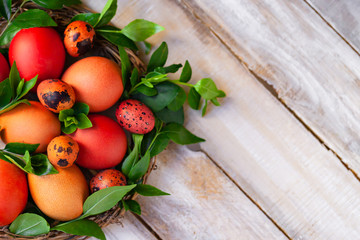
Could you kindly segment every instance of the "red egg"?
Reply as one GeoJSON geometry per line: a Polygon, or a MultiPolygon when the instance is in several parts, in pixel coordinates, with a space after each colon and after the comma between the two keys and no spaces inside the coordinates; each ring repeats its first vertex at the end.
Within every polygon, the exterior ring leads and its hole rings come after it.
{"type": "Polygon", "coordinates": [[[100,190],[106,188],[114,186],[125,186],[126,184],[126,177],[119,171],[115,169],[108,169],[100,172],[93,177],[90,182],[90,188],[91,192],[95,192],[100,190]]]}
{"type": "Polygon", "coordinates": [[[9,59],[11,66],[15,61],[20,74],[20,77],[29,80],[38,75],[38,83],[46,79],[58,79],[60,76],[63,70],[65,62],[65,50],[61,39],[58,33],[54,29],[46,27],[38,27],[34,28],[24,29],[18,32],[12,40],[9,49],[9,59]]]}
{"type": "Polygon", "coordinates": [[[96,114],[91,114],[88,116],[94,127],[83,129],[77,129],[74,133],[69,135],[79,144],[79,156],[78,154],[77,164],[83,167],[91,169],[102,169],[111,168],[121,163],[125,155],[127,148],[127,139],[124,131],[115,121],[108,117],[96,114]]]}
{"type": "Polygon", "coordinates": [[[7,77],[8,79],[9,73],[9,66],[7,61],[4,56],[0,53],[0,82],[6,79],[7,77]]]}

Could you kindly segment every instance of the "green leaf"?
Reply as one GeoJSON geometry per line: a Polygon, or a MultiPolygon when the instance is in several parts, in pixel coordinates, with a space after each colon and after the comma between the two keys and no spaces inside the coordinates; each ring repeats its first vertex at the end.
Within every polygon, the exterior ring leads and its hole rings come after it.
{"type": "Polygon", "coordinates": [[[55,174],[59,172],[52,166],[52,165],[45,154],[37,154],[33,156],[31,156],[31,163],[33,170],[34,171],[30,173],[34,173],[36,175],[41,176],[51,174],[55,174]]]}
{"type": "Polygon", "coordinates": [[[129,48],[133,50],[138,50],[138,49],[135,43],[130,39],[123,34],[122,35],[121,30],[115,27],[111,26],[104,26],[96,29],[96,33],[115,45],[129,48]]]}
{"type": "Polygon", "coordinates": [[[84,113],[79,113],[81,114],[76,115],[76,118],[78,121],[77,127],[80,129],[84,129],[91,128],[93,126],[90,120],[84,113]]]}
{"type": "Polygon", "coordinates": [[[50,230],[50,226],[46,220],[42,217],[36,214],[30,213],[26,213],[19,215],[12,223],[9,228],[10,232],[11,232],[18,235],[27,236],[35,236],[48,233],[50,230]]]}
{"type": "Polygon", "coordinates": [[[0,46],[9,44],[13,38],[16,34],[16,33],[20,31],[21,29],[16,26],[12,23],[11,23],[0,37],[0,46]]]}
{"type": "Polygon", "coordinates": [[[145,85],[140,85],[140,86],[136,88],[136,91],[143,94],[147,96],[154,96],[158,94],[158,92],[156,88],[152,87],[152,88],[145,85]]]}
{"type": "Polygon", "coordinates": [[[202,112],[202,116],[205,116],[208,104],[208,100],[205,100],[204,107],[203,105],[202,112]]]}
{"type": "Polygon", "coordinates": [[[0,83],[0,109],[1,109],[7,105],[8,104],[9,104],[13,96],[12,97],[11,85],[10,87],[10,82],[9,77],[1,82],[0,83]]]}
{"type": "Polygon", "coordinates": [[[16,96],[20,96],[22,92],[24,85],[25,81],[26,80],[22,79],[17,86],[16,91],[16,96]]]}
{"type": "Polygon", "coordinates": [[[143,44],[144,42],[145,52],[146,55],[150,53],[152,46],[149,42],[145,41],[144,40],[143,44]]]}
{"type": "Polygon", "coordinates": [[[12,1],[10,0],[1,0],[0,3],[0,14],[7,20],[9,20],[11,17],[11,7],[12,1]]]}
{"type": "Polygon", "coordinates": [[[175,112],[182,108],[186,100],[186,96],[187,98],[185,91],[180,87],[178,92],[176,96],[172,102],[167,106],[170,110],[175,112]]]}
{"type": "Polygon", "coordinates": [[[82,219],[85,218],[89,216],[96,215],[104,212],[110,209],[118,203],[127,193],[133,189],[136,185],[134,184],[135,185],[121,186],[115,186],[103,189],[94,193],[87,198],[83,206],[83,215],[79,217],[82,219]]]}
{"type": "Polygon", "coordinates": [[[166,81],[156,85],[153,87],[157,90],[158,94],[154,96],[148,96],[141,94],[134,94],[133,96],[134,98],[139,100],[145,104],[155,112],[162,110],[164,108],[171,103],[176,96],[178,91],[179,91],[180,87],[170,82],[166,81]]]}
{"type": "Polygon", "coordinates": [[[190,81],[192,74],[192,70],[190,65],[188,61],[186,60],[185,64],[180,77],[180,82],[186,82],[190,81]]]}
{"type": "Polygon", "coordinates": [[[218,97],[223,94],[223,92],[217,89],[216,85],[212,79],[208,78],[204,78],[197,82],[194,86],[195,89],[201,96],[203,98],[206,100],[210,100],[214,98],[218,97]]]}
{"type": "Polygon", "coordinates": [[[132,134],[132,138],[134,143],[134,146],[132,150],[123,162],[121,170],[127,176],[128,176],[131,169],[138,159],[139,157],[139,151],[144,135],[136,134],[132,134]]]}
{"type": "Polygon", "coordinates": [[[59,9],[63,8],[63,5],[70,6],[75,4],[79,4],[82,2],[79,0],[31,0],[40,6],[44,8],[51,9],[59,9]]]}
{"type": "Polygon", "coordinates": [[[190,107],[196,110],[198,110],[199,109],[201,96],[200,95],[195,89],[195,88],[191,87],[188,96],[188,103],[190,107]]]}
{"type": "Polygon", "coordinates": [[[216,98],[212,99],[211,98],[211,102],[216,106],[220,106],[220,104],[216,98]]]}
{"type": "Polygon", "coordinates": [[[53,27],[57,26],[56,22],[44,11],[39,9],[31,9],[27,11],[22,13],[17,17],[13,20],[12,24],[21,29],[28,28],[38,27],[42,27],[53,26],[53,27]]]}
{"type": "Polygon", "coordinates": [[[146,196],[156,196],[171,195],[168,193],[164,192],[157,188],[153,186],[145,184],[138,184],[135,188],[134,190],[141,195],[146,196]]]}
{"type": "Polygon", "coordinates": [[[59,121],[65,121],[65,119],[69,116],[73,116],[75,112],[74,113],[74,109],[68,109],[60,111],[59,116],[59,121]]]}
{"type": "Polygon", "coordinates": [[[125,89],[126,84],[130,77],[131,69],[131,63],[129,59],[128,55],[124,48],[120,46],[118,46],[120,58],[121,60],[121,67],[122,75],[123,85],[125,89]]]}
{"type": "Polygon", "coordinates": [[[76,102],[72,108],[74,110],[74,114],[76,115],[82,113],[86,115],[90,114],[89,113],[90,108],[89,107],[87,104],[80,102],[76,102]]]}
{"type": "Polygon", "coordinates": [[[150,153],[151,152],[147,151],[144,156],[140,159],[140,161],[135,164],[131,169],[129,173],[128,177],[131,181],[135,181],[139,179],[143,176],[144,176],[148,169],[150,164],[150,153]]]}
{"type": "Polygon", "coordinates": [[[76,21],[83,21],[88,23],[92,26],[93,26],[98,22],[100,15],[99,13],[81,13],[76,15],[71,19],[70,23],[76,21]]]}
{"type": "Polygon", "coordinates": [[[158,135],[153,144],[151,147],[150,152],[150,157],[153,157],[157,155],[163,151],[168,145],[170,141],[170,138],[165,134],[161,134],[159,135],[158,135]]]}
{"type": "Polygon", "coordinates": [[[196,136],[190,132],[183,126],[179,124],[175,123],[170,123],[164,127],[163,132],[166,133],[169,138],[173,141],[178,144],[184,145],[197,143],[200,142],[204,142],[205,140],[201,138],[196,136]]]}
{"type": "Polygon", "coordinates": [[[74,235],[83,236],[88,236],[97,238],[101,240],[106,240],[105,234],[104,233],[97,223],[87,219],[79,219],[81,220],[77,220],[70,222],[66,222],[58,225],[50,229],[60,231],[74,235]]]}
{"type": "Polygon", "coordinates": [[[135,67],[132,72],[130,80],[131,86],[134,87],[138,81],[139,79],[139,72],[137,68],[135,67]]]}
{"type": "Polygon", "coordinates": [[[35,77],[30,80],[25,82],[23,87],[22,89],[22,93],[17,97],[20,98],[21,98],[25,96],[35,85],[37,81],[38,75],[35,76],[35,77]]]}
{"type": "Polygon", "coordinates": [[[100,27],[108,24],[114,16],[116,12],[117,8],[117,0],[108,0],[105,6],[102,11],[98,21],[94,26],[95,27],[100,27]]]}
{"type": "Polygon", "coordinates": [[[167,42],[162,42],[162,43],[157,50],[153,53],[151,57],[147,68],[147,72],[150,72],[154,70],[155,68],[164,66],[167,60],[168,54],[168,47],[166,43],[167,42]]]}
{"type": "Polygon", "coordinates": [[[25,154],[26,151],[30,152],[28,153],[33,153],[37,149],[40,144],[29,144],[13,142],[14,143],[9,143],[5,146],[4,150],[10,152],[17,154],[21,154],[21,155],[25,154]]]}
{"type": "Polygon", "coordinates": [[[17,88],[21,80],[16,64],[15,60],[10,70],[9,77],[10,85],[13,98],[16,96],[17,96],[17,88]]]}
{"type": "Polygon", "coordinates": [[[29,101],[27,99],[23,99],[15,102],[12,102],[12,103],[6,106],[6,108],[1,108],[0,113],[1,114],[2,114],[13,109],[20,104],[23,103],[30,105],[29,101]]]}
{"type": "Polygon", "coordinates": [[[136,19],[123,28],[121,32],[126,36],[134,41],[144,41],[151,36],[159,32],[164,30],[164,27],[161,26],[155,23],[142,19],[136,19]]]}
{"type": "Polygon", "coordinates": [[[183,125],[184,123],[184,111],[182,106],[178,111],[173,111],[166,107],[165,108],[158,112],[155,112],[155,115],[161,120],[166,123],[173,123],[171,122],[177,123],[183,125]]]}
{"type": "Polygon", "coordinates": [[[66,127],[62,125],[61,127],[61,131],[66,134],[71,134],[77,130],[77,127],[75,125],[71,125],[67,127],[66,127]]]}
{"type": "Polygon", "coordinates": [[[123,205],[125,210],[129,210],[133,212],[138,215],[141,215],[141,207],[139,203],[137,201],[133,200],[124,200],[126,201],[122,201],[123,205]]]}
{"type": "Polygon", "coordinates": [[[182,64],[173,64],[169,66],[163,68],[166,74],[167,73],[176,73],[182,66],[182,64]]]}

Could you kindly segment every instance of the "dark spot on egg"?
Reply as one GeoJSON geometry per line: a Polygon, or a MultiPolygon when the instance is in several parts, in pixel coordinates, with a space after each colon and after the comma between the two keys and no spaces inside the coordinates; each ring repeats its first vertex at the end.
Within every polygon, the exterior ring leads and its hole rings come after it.
{"type": "Polygon", "coordinates": [[[66,89],[65,91],[58,92],[60,91],[48,92],[46,93],[41,96],[44,101],[45,105],[52,109],[57,110],[58,107],[60,102],[63,103],[72,101],[71,100],[71,98],[66,89]]]}
{"type": "Polygon", "coordinates": [[[73,40],[72,38],[73,42],[76,42],[80,36],[80,32],[75,33],[73,36],[73,40]]]}
{"type": "Polygon", "coordinates": [[[56,150],[56,145],[57,147],[56,143],[54,146],[54,150],[56,150]]]}
{"type": "Polygon", "coordinates": [[[66,151],[69,156],[73,151],[71,147],[68,147],[66,151]]]}
{"type": "Polygon", "coordinates": [[[59,146],[58,150],[56,151],[59,153],[60,153],[64,150],[62,146],[59,146]]]}
{"type": "Polygon", "coordinates": [[[93,28],[92,27],[91,25],[87,24],[86,23],[86,28],[88,32],[91,32],[93,28]]]}
{"type": "Polygon", "coordinates": [[[71,146],[75,145],[71,142],[69,142],[67,143],[71,146]]]}
{"type": "Polygon", "coordinates": [[[58,166],[65,167],[69,164],[67,160],[65,159],[61,159],[57,162],[58,166]]]}
{"type": "Polygon", "coordinates": [[[87,38],[87,39],[82,40],[84,41],[77,42],[76,46],[78,50],[78,52],[80,55],[85,53],[92,48],[92,43],[90,39],[91,38],[87,38]]]}

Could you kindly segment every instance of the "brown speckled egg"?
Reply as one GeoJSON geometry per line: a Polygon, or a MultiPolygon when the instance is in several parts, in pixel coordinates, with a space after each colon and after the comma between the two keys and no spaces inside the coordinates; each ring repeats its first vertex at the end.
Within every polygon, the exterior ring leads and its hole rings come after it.
{"type": "Polygon", "coordinates": [[[138,134],[145,134],[149,132],[154,128],[155,124],[155,118],[152,112],[146,105],[141,102],[137,100],[132,99],[128,99],[120,103],[116,111],[116,116],[119,124],[124,128],[130,132],[138,134]]]}
{"type": "Polygon", "coordinates": [[[57,79],[51,79],[42,81],[39,85],[37,89],[37,94],[40,101],[46,108],[53,112],[58,113],[62,110],[72,108],[75,102],[75,93],[72,87],[68,84],[57,79]]]}
{"type": "Polygon", "coordinates": [[[55,138],[48,144],[47,151],[49,161],[55,166],[61,168],[66,168],[71,167],[76,160],[78,156],[79,150],[79,146],[77,142],[70,137],[68,136],[59,136],[55,138]]]}
{"type": "Polygon", "coordinates": [[[125,186],[126,184],[126,179],[124,175],[119,171],[115,169],[108,169],[99,172],[92,178],[90,182],[90,186],[91,192],[95,192],[100,190],[106,188],[114,186],[125,186]]]}
{"type": "Polygon", "coordinates": [[[93,42],[95,34],[95,30],[94,29],[89,23],[82,21],[75,21],[71,23],[70,23],[65,30],[64,35],[65,35],[64,40],[64,44],[67,50],[67,51],[71,56],[76,57],[85,53],[93,47],[93,42]]]}

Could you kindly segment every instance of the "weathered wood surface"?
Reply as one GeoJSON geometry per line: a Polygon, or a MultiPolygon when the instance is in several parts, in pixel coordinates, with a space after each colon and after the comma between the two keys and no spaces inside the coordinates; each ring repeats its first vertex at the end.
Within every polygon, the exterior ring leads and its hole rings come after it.
{"type": "Polygon", "coordinates": [[[288,1],[284,0],[230,0],[216,1],[185,0],[181,2],[187,6],[187,10],[196,15],[198,19],[219,37],[224,44],[256,74],[262,78],[266,83],[274,88],[279,97],[309,128],[353,170],[358,174],[360,173],[360,141],[359,137],[360,127],[359,121],[360,117],[360,90],[359,86],[360,72],[360,59],[357,53],[305,2],[301,0],[288,1]]]}
{"type": "MultiPolygon", "coordinates": [[[[356,171],[359,167],[357,154],[359,142],[356,134],[360,127],[357,121],[359,113],[355,103],[359,102],[357,79],[360,73],[358,55],[303,1],[258,1],[252,0],[206,1],[186,0],[182,1],[158,0],[145,0],[137,1],[123,0],[119,2],[118,14],[112,23],[121,27],[136,18],[146,18],[164,26],[168,30],[152,38],[152,42],[158,44],[164,40],[169,44],[170,54],[169,62],[183,62],[188,59],[194,68],[194,79],[211,76],[228,95],[221,108],[211,108],[206,118],[201,118],[199,112],[188,110],[187,126],[197,134],[209,140],[200,146],[268,216],[290,237],[296,239],[357,239],[360,233],[360,186],[358,180],[346,169],[335,155],[327,149],[250,73],[248,67],[276,88],[280,97],[297,115],[356,171]],[[240,59],[247,63],[242,65],[240,59]]],[[[202,216],[190,206],[182,206],[187,218],[180,216],[172,197],[156,199],[141,199],[146,215],[141,217],[162,237],[189,237],[187,229],[202,229],[216,217],[226,219],[227,215],[223,211],[206,213],[202,216]]],[[[176,183],[179,189],[174,195],[184,192],[195,193],[185,183],[189,181],[180,175],[169,176],[169,172],[159,170],[152,175],[149,182],[166,190],[173,189],[176,183]]],[[[243,217],[259,230],[263,230],[264,218],[252,219],[246,213],[254,208],[246,204],[243,217]]],[[[181,157],[170,161],[179,161],[179,165],[159,162],[169,171],[183,168],[180,162],[187,162],[181,157]]],[[[95,0],[87,0],[86,4],[99,12],[104,5],[95,0]]],[[[194,233],[193,238],[212,239],[210,230],[204,233],[194,233]]],[[[228,199],[232,199],[234,192],[218,192],[219,198],[226,194],[228,199]]],[[[161,155],[162,160],[173,156],[172,149],[161,155]]],[[[200,191],[206,190],[207,179],[200,191]]],[[[267,235],[261,235],[262,239],[272,239],[267,235]]],[[[225,202],[223,208],[232,209],[225,202]]],[[[271,233],[277,234],[272,226],[271,233]]],[[[260,238],[254,232],[253,238],[260,238]]],[[[206,193],[207,198],[215,198],[206,193]]],[[[187,195],[184,201],[192,198],[187,195]]],[[[219,228],[217,234],[223,234],[219,228]]]]}
{"type": "Polygon", "coordinates": [[[105,228],[104,230],[107,240],[129,239],[134,240],[141,240],[145,239],[150,240],[156,240],[157,238],[140,222],[130,213],[126,213],[123,220],[122,221],[122,225],[120,226],[116,224],[113,224],[105,228]]]}
{"type": "Polygon", "coordinates": [[[356,0],[306,0],[318,13],[322,18],[326,21],[360,54],[360,14],[359,16],[360,8],[360,2],[356,0]]]}

